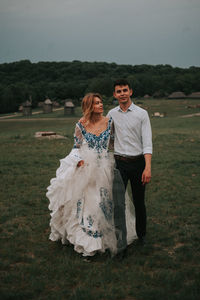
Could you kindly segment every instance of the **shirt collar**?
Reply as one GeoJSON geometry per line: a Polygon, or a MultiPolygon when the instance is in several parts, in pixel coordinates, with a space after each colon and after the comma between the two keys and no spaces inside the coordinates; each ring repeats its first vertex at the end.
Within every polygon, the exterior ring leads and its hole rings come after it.
{"type": "MultiPolygon", "coordinates": [[[[135,105],[134,105],[133,101],[129,107],[128,107],[127,111],[131,111],[134,110],[135,105]]],[[[120,107],[119,105],[118,110],[118,111],[122,111],[123,112],[120,107]]]]}

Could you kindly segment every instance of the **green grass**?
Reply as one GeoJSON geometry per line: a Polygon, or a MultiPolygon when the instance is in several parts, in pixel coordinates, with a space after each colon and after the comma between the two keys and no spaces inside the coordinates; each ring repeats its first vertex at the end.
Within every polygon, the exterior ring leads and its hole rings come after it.
{"type": "MultiPolygon", "coordinates": [[[[148,226],[147,243],[144,248],[134,243],[128,247],[127,257],[121,262],[115,259],[111,259],[107,253],[103,255],[97,255],[93,262],[86,263],[79,254],[75,253],[72,246],[64,246],[59,242],[52,242],[48,240],[49,231],[49,220],[48,201],[45,196],[46,190],[50,179],[55,176],[56,169],[59,165],[59,160],[70,152],[73,142],[73,131],[77,118],[29,120],[0,121],[0,173],[1,177],[0,186],[0,208],[1,212],[0,225],[0,299],[99,299],[155,300],[159,299],[180,300],[194,300],[199,299],[200,288],[199,270],[200,252],[200,232],[199,224],[200,208],[199,204],[200,190],[199,185],[200,161],[199,157],[200,139],[200,117],[194,117],[185,119],[177,117],[172,107],[172,100],[164,104],[171,115],[164,119],[151,118],[153,132],[154,152],[152,166],[152,182],[147,186],[146,199],[148,218],[148,226]],[[34,138],[34,132],[43,130],[52,130],[64,135],[67,139],[55,140],[38,140],[34,138]]],[[[152,112],[156,104],[158,111],[162,112],[163,101],[153,102],[152,112]]],[[[181,104],[177,116],[182,115],[181,104]]]]}
{"type": "Polygon", "coordinates": [[[155,112],[165,113],[167,117],[173,117],[190,114],[196,113],[200,112],[200,108],[188,108],[188,106],[194,106],[200,103],[200,101],[198,100],[185,99],[169,100],[161,100],[150,99],[146,100],[136,100],[136,104],[137,103],[143,107],[148,111],[150,116],[155,112]]]}

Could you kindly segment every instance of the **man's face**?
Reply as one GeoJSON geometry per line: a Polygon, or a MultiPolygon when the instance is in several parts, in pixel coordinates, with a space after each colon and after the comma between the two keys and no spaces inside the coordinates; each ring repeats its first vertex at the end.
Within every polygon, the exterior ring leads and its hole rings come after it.
{"type": "Polygon", "coordinates": [[[130,98],[132,94],[132,90],[131,88],[130,90],[128,85],[119,86],[118,84],[116,87],[115,85],[115,89],[113,95],[113,96],[118,100],[119,104],[125,104],[129,102],[130,101],[132,100],[130,98]]]}

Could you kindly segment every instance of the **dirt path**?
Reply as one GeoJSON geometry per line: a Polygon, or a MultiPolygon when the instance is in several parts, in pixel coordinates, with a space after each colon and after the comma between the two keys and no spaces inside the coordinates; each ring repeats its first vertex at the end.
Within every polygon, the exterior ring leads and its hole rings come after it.
{"type": "MultiPolygon", "coordinates": [[[[22,113],[15,113],[11,115],[8,115],[0,117],[0,120],[3,119],[11,118],[19,116],[21,117],[22,115],[22,113]]],[[[32,112],[32,115],[43,113],[43,111],[38,111],[36,112],[32,112]]],[[[53,113],[54,111],[63,110],[63,106],[62,108],[59,108],[53,109],[53,113]]]]}
{"type": "Polygon", "coordinates": [[[200,112],[198,113],[196,113],[179,116],[182,118],[187,118],[195,116],[200,116],[200,112]]]}

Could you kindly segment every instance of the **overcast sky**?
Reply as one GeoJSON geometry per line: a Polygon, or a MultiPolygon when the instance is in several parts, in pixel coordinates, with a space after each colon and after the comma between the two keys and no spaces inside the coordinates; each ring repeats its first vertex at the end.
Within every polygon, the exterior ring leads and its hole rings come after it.
{"type": "Polygon", "coordinates": [[[140,64],[168,64],[181,67],[200,66],[200,0],[0,0],[0,63],[17,61],[29,58],[30,62],[47,61],[71,61],[75,60],[86,61],[101,61],[135,65],[140,64]]]}

